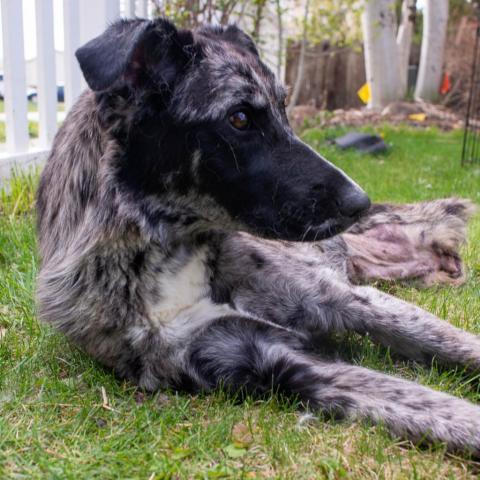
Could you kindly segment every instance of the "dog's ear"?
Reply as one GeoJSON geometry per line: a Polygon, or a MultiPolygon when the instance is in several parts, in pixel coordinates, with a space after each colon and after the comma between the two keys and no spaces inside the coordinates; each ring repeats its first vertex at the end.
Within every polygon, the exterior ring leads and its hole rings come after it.
{"type": "Polygon", "coordinates": [[[199,34],[213,39],[220,39],[235,44],[240,47],[249,51],[258,57],[260,55],[252,38],[234,24],[232,24],[225,27],[224,26],[210,25],[205,25],[200,27],[195,31],[199,34]]]}
{"type": "Polygon", "coordinates": [[[259,56],[259,53],[253,40],[253,39],[242,30],[235,25],[230,25],[224,30],[223,35],[226,40],[231,42],[236,43],[243,48],[248,49],[253,55],[259,56]]]}
{"type": "Polygon", "coordinates": [[[178,31],[173,24],[164,19],[158,19],[153,21],[137,19],[133,20],[120,20],[109,27],[104,33],[90,41],[75,52],[85,78],[90,88],[95,91],[101,91],[123,82],[134,88],[153,82],[158,86],[168,85],[173,81],[180,70],[184,68],[192,54],[193,44],[193,35],[188,31],[178,31]]]}

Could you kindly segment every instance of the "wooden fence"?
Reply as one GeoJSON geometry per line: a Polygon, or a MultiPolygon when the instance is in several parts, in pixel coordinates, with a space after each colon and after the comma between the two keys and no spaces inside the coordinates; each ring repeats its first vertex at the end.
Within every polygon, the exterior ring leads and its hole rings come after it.
{"type": "MultiPolygon", "coordinates": [[[[363,51],[352,48],[342,48],[332,47],[325,41],[324,43],[306,48],[305,69],[298,104],[302,105],[307,104],[312,105],[319,109],[335,110],[341,108],[356,108],[362,105],[357,95],[357,91],[366,81],[363,51]]],[[[300,52],[300,43],[290,43],[287,48],[286,74],[285,78],[287,85],[293,86],[297,75],[300,52]]]]}

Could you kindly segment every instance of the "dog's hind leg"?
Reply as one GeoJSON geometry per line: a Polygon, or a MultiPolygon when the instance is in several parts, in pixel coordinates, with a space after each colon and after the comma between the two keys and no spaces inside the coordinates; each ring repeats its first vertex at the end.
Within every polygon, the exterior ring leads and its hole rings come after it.
{"type": "Polygon", "coordinates": [[[205,391],[210,391],[220,386],[230,391],[259,395],[279,393],[299,401],[310,408],[329,415],[385,424],[393,434],[417,442],[425,440],[445,442],[451,450],[468,450],[476,455],[480,455],[480,408],[470,403],[405,380],[359,367],[328,361],[309,355],[304,348],[303,341],[293,333],[246,317],[227,317],[216,321],[194,338],[187,352],[185,374],[205,391]]]}
{"type": "Polygon", "coordinates": [[[465,281],[465,274],[460,255],[460,246],[465,242],[467,222],[475,212],[476,208],[474,204],[467,200],[452,198],[419,203],[398,205],[384,204],[373,205],[368,213],[347,232],[341,235],[348,248],[349,277],[355,283],[377,280],[414,280],[427,286],[437,283],[459,285],[465,281]]]}

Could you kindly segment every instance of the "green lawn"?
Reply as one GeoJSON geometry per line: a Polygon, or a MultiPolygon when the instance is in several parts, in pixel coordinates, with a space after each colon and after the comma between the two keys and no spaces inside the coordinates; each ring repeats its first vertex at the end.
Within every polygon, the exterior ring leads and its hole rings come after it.
{"type": "MultiPolygon", "coordinates": [[[[299,425],[299,417],[294,408],[276,400],[236,403],[223,394],[199,397],[163,392],[148,397],[119,381],[49,328],[39,325],[35,317],[34,292],[37,263],[33,206],[36,180],[30,176],[13,180],[9,194],[0,195],[0,478],[72,478],[130,478],[149,479],[172,478],[272,478],[284,479],[339,478],[405,479],[478,478],[480,464],[467,459],[446,455],[442,446],[421,450],[389,436],[382,427],[320,420],[299,425]]],[[[340,152],[325,144],[325,139],[339,131],[321,132],[313,129],[304,133],[304,139],[359,181],[375,201],[415,201],[453,195],[469,197],[480,203],[480,165],[463,169],[459,165],[461,134],[384,127],[382,133],[393,148],[388,156],[372,157],[340,152]]],[[[480,219],[475,220],[470,227],[470,243],[464,253],[470,272],[467,284],[460,289],[436,288],[422,291],[398,286],[384,287],[462,327],[480,333],[480,219]]],[[[480,402],[479,378],[402,361],[366,340],[352,335],[346,341],[354,362],[419,381],[432,387],[480,402]]]]}

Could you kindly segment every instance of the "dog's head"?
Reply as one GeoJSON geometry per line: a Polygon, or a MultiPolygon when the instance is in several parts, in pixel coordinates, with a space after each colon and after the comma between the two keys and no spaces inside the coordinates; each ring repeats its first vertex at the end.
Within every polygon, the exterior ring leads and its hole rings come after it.
{"type": "Polygon", "coordinates": [[[291,130],[285,112],[285,91],[268,68],[262,63],[252,39],[236,27],[204,27],[195,31],[178,30],[165,19],[150,20],[119,21],[77,51],[77,57],[89,86],[98,93],[99,104],[114,109],[119,105],[128,105],[129,113],[124,125],[115,131],[126,152],[117,169],[118,181],[139,195],[161,195],[168,193],[209,197],[235,221],[238,226],[267,237],[292,240],[310,240],[328,237],[350,226],[370,205],[368,197],[352,180],[298,139],[291,130]]]}

